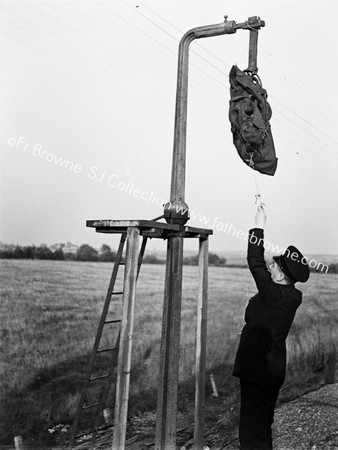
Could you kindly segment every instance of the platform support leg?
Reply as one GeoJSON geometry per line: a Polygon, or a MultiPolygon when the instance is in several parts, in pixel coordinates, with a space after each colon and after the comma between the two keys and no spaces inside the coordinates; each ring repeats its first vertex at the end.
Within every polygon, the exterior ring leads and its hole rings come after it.
{"type": "Polygon", "coordinates": [[[116,390],[116,396],[114,422],[113,445],[113,450],[122,450],[125,446],[129,391],[131,359],[134,313],[137,275],[140,230],[134,226],[127,229],[127,242],[125,262],[124,284],[123,291],[123,311],[121,327],[121,333],[118,360],[116,390]]]}
{"type": "Polygon", "coordinates": [[[160,360],[159,385],[158,393],[157,412],[155,447],[158,450],[171,450],[176,448],[176,427],[177,405],[177,398],[179,367],[180,329],[181,321],[182,278],[183,256],[183,237],[169,237],[167,245],[167,257],[163,312],[162,333],[160,360]]]}
{"type": "Polygon", "coordinates": [[[207,318],[207,309],[208,277],[208,238],[199,238],[199,284],[198,291],[197,314],[196,345],[196,368],[195,391],[195,415],[194,438],[194,450],[203,450],[204,444],[204,422],[205,400],[205,381],[206,359],[207,318]]]}

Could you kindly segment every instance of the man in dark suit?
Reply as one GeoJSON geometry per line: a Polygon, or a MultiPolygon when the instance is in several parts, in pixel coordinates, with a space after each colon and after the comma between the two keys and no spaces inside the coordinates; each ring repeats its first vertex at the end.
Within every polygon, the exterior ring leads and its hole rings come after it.
{"type": "Polygon", "coordinates": [[[267,267],[264,257],[264,230],[266,215],[263,207],[259,206],[255,217],[256,227],[249,231],[248,252],[247,257],[250,270],[254,278],[258,291],[256,295],[249,300],[245,312],[245,324],[242,331],[234,367],[233,375],[240,378],[241,394],[241,406],[239,430],[240,446],[242,450],[249,450],[253,449],[266,450],[272,449],[271,426],[273,422],[274,411],[279,391],[285,379],[286,357],[286,339],[297,310],[302,301],[302,293],[294,286],[297,281],[304,282],[309,278],[309,270],[306,259],[295,247],[289,246],[283,255],[274,257],[272,263],[267,267]]]}

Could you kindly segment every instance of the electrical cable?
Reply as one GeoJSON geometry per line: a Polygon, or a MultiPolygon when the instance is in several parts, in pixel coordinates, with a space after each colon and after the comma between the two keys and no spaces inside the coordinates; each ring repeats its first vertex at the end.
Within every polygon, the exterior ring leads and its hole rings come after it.
{"type": "MultiPolygon", "coordinates": [[[[280,105],[293,114],[312,128],[316,129],[320,133],[325,137],[335,143],[337,142],[328,135],[315,125],[311,123],[299,114],[287,106],[283,102],[276,100],[280,105]]],[[[150,8],[142,4],[146,8],[163,21],[174,29],[180,31],[177,27],[173,25],[167,20],[157,13],[150,8]]],[[[138,9],[139,14],[140,14],[144,17],[154,25],[167,34],[171,37],[175,37],[169,33],[160,26],[150,19],[148,18],[138,9]]],[[[311,133],[311,135],[321,143],[321,142],[317,136],[311,133]]],[[[330,154],[325,146],[321,148],[329,154],[330,154]]],[[[216,67],[208,61],[204,57],[203,59],[214,67],[216,67]]],[[[213,53],[207,52],[211,55],[213,53]]],[[[223,73],[219,68],[218,70],[223,73]]],[[[127,6],[131,7],[130,5],[127,6]]]]}
{"type": "MultiPolygon", "coordinates": [[[[93,64],[92,62],[88,60],[65,49],[59,45],[52,42],[16,24],[15,24],[7,19],[0,17],[0,19],[4,20],[9,23],[38,38],[46,42],[51,45],[55,45],[58,48],[73,56],[76,56],[81,59],[88,63],[93,64]]],[[[97,65],[94,65],[98,68],[101,69],[118,78],[124,80],[123,77],[105,69],[104,69],[97,65]]],[[[206,117],[205,113],[200,114],[194,110],[192,115],[203,117],[205,123],[206,117]]],[[[173,100],[169,99],[165,101],[169,104],[173,104],[173,100]]],[[[130,83],[134,84],[138,88],[142,88],[142,86],[132,82],[130,83]]],[[[152,106],[156,106],[158,109],[158,106],[153,103],[149,101],[147,103],[151,104],[152,106]]],[[[215,125],[211,120],[210,122],[209,122],[211,126],[215,127],[215,125]]],[[[126,92],[130,95],[130,91],[125,89],[121,89],[126,92]]],[[[89,74],[89,72],[83,71],[81,72],[89,74]]],[[[136,96],[137,98],[142,99],[140,96],[136,96]]],[[[108,83],[110,86],[114,86],[112,84],[108,83]]],[[[19,42],[23,42],[16,39],[19,42]]],[[[103,80],[97,77],[95,78],[103,80]]],[[[11,36],[6,35],[10,38],[11,36]]],[[[72,67],[76,67],[71,65],[70,65],[72,67]]],[[[163,92],[162,90],[158,92],[163,92]]],[[[219,129],[216,130],[219,132],[219,129]]],[[[43,52],[46,54],[48,53],[43,52]]],[[[61,61],[60,59],[57,60],[61,61]]],[[[116,86],[113,87],[117,88],[116,86]]],[[[153,85],[152,88],[153,90],[153,85]]]]}
{"type": "Polygon", "coordinates": [[[54,60],[58,62],[68,66],[84,74],[102,82],[112,88],[120,90],[124,92],[129,95],[131,95],[136,98],[143,103],[146,101],[149,105],[158,109],[158,105],[140,96],[134,94],[130,94],[130,91],[120,87],[118,89],[116,85],[108,82],[102,78],[97,76],[82,69],[59,58],[54,56],[49,53],[37,48],[1,31],[0,30],[0,34],[1,34],[21,44],[54,60]]]}
{"type": "Polygon", "coordinates": [[[287,117],[287,119],[288,119],[288,118],[287,117]]]}
{"type": "MultiPolygon", "coordinates": [[[[145,15],[141,13],[142,16],[148,20],[154,25],[158,27],[162,31],[169,35],[172,38],[176,39],[173,35],[169,33],[162,27],[161,27],[153,21],[145,16],[145,15]]],[[[179,30],[178,28],[173,25],[168,21],[155,12],[151,9],[151,8],[147,7],[146,8],[151,11],[158,17],[166,23],[173,27],[174,29],[179,30]]],[[[312,125],[298,114],[293,111],[281,102],[279,102],[281,105],[287,109],[292,113],[296,115],[302,120],[305,120],[311,127],[312,125]]],[[[324,133],[318,127],[314,127],[325,136],[332,140],[334,143],[335,141],[329,136],[328,136],[324,133]]],[[[219,70],[216,66],[212,65],[212,66],[218,70],[219,70]]],[[[209,63],[206,59],[202,57],[205,61],[209,63]]],[[[131,8],[131,6],[127,4],[127,6],[131,8]]],[[[213,54],[209,52],[207,52],[211,55],[213,54]]],[[[325,151],[327,150],[323,148],[324,152],[325,151]]],[[[223,74],[223,71],[220,72],[223,74]]]]}

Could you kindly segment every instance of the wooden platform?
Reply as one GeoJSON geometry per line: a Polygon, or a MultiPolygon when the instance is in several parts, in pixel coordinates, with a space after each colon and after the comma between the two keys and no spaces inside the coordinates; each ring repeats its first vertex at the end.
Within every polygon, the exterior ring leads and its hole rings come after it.
{"type": "Polygon", "coordinates": [[[143,236],[147,236],[151,238],[159,238],[166,239],[169,237],[174,236],[186,238],[195,238],[206,237],[213,234],[213,230],[209,229],[199,228],[194,227],[169,224],[165,222],[161,222],[149,220],[118,220],[105,219],[101,220],[86,220],[86,227],[91,227],[96,229],[96,232],[103,233],[126,233],[129,227],[135,227],[140,229],[140,234],[143,236]]]}

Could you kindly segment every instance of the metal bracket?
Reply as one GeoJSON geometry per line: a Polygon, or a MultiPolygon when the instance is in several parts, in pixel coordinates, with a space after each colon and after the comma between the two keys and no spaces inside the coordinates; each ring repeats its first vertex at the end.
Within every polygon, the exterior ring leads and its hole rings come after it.
{"type": "Polygon", "coordinates": [[[256,16],[252,16],[254,17],[249,17],[247,21],[243,27],[243,29],[250,29],[249,48],[249,64],[246,70],[252,72],[257,73],[258,69],[257,64],[258,38],[258,31],[260,28],[265,26],[265,22],[256,16]]]}

